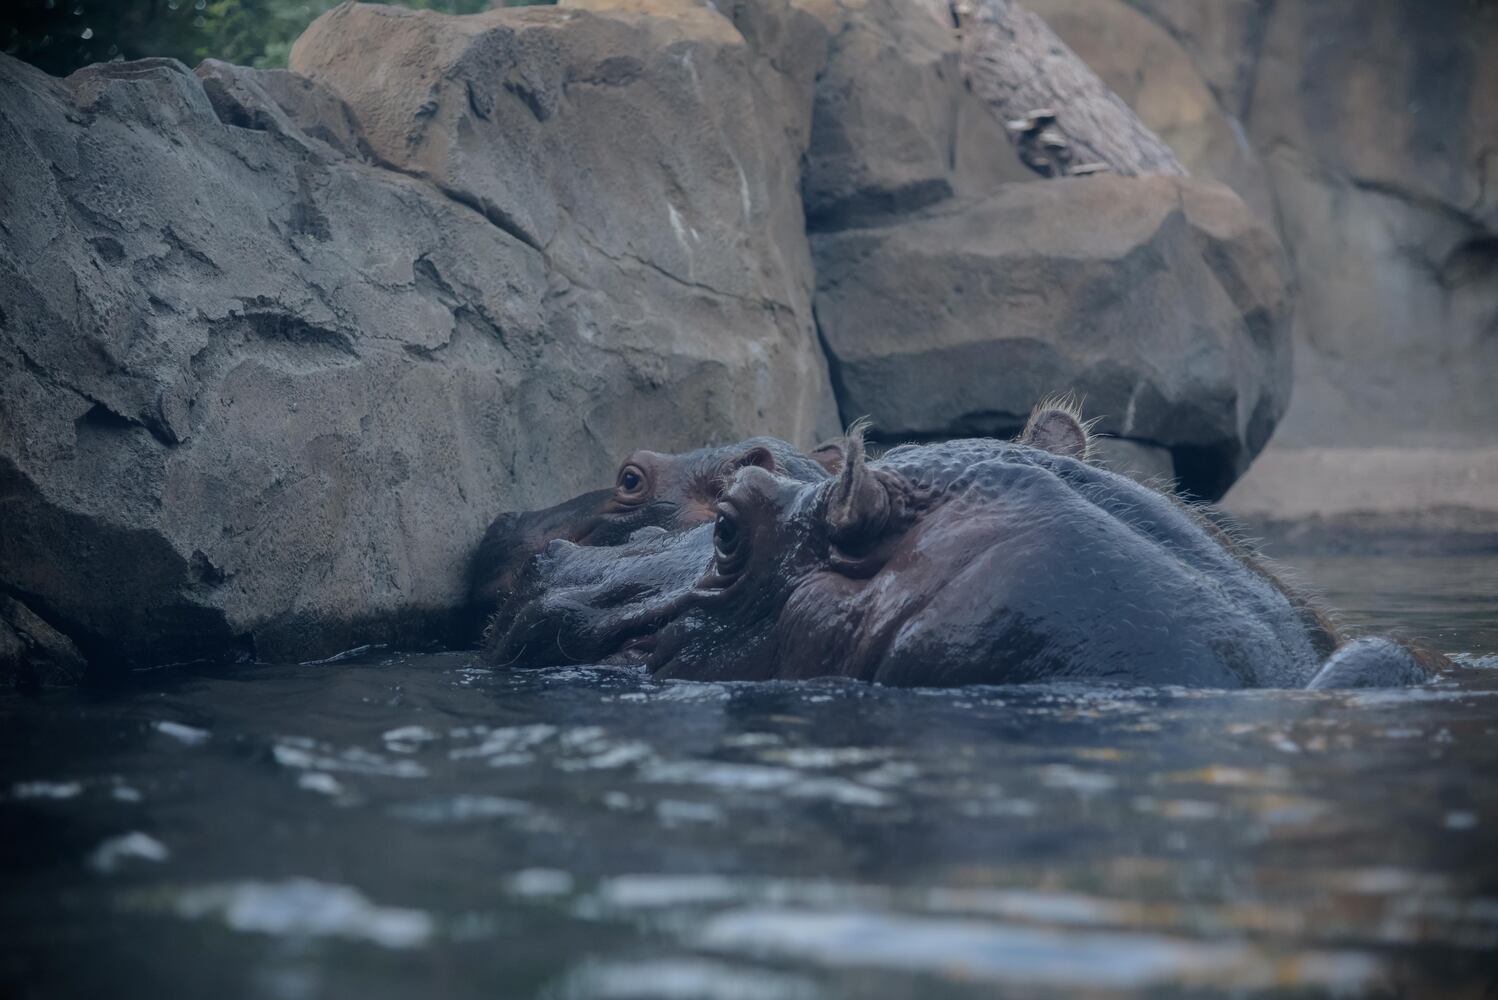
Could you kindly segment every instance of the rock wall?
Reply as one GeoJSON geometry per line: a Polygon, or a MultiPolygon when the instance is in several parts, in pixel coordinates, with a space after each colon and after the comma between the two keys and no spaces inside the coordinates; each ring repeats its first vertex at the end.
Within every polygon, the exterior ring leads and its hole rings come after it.
{"type": "Polygon", "coordinates": [[[844,421],[871,415],[876,438],[888,441],[1016,432],[1036,400],[1060,389],[1075,389],[1107,435],[1102,451],[1118,468],[1181,481],[1195,495],[1216,499],[1260,451],[1288,402],[1290,291],[1281,251],[1269,231],[1227,189],[1193,181],[1111,177],[1040,182],[1019,164],[1007,136],[961,75],[959,37],[930,4],[875,0],[823,4],[806,0],[827,26],[832,43],[817,95],[803,188],[818,280],[816,312],[844,421]]]}
{"type": "Polygon", "coordinates": [[[1490,448],[1498,416],[1498,243],[1498,9],[1491,4],[1379,0],[1223,0],[1026,0],[1169,142],[1194,174],[1213,176],[1233,186],[1284,238],[1299,284],[1293,402],[1269,452],[1226,502],[1263,532],[1294,535],[1295,544],[1384,545],[1395,534],[1418,546],[1498,546],[1498,451],[1490,448]],[[1446,490],[1453,461],[1466,466],[1461,490],[1446,490]],[[1319,489],[1307,496],[1301,478],[1324,473],[1319,489]]]}
{"type": "Polygon", "coordinates": [[[1276,242],[1229,190],[1170,177],[1127,178],[1100,176],[1003,187],[985,198],[957,199],[894,224],[816,235],[819,286],[817,312],[844,414],[874,413],[881,436],[898,440],[1013,433],[1037,399],[1065,387],[1084,394],[1086,412],[1100,416],[1097,432],[1169,452],[1169,467],[1157,469],[1199,495],[1220,496],[1263,447],[1286,405],[1290,376],[1288,284],[1276,242]]]}
{"type": "Polygon", "coordinates": [[[5,205],[0,277],[0,588],[67,635],[99,669],[225,654],[311,659],[362,642],[455,638],[466,556],[496,511],[545,505],[611,477],[618,456],[646,441],[670,450],[762,431],[809,443],[838,427],[809,304],[813,280],[796,187],[823,38],[817,23],[771,3],[750,31],[702,8],[656,14],[537,10],[452,18],[383,7],[341,7],[314,26],[324,64],[297,48],[299,75],[206,64],[195,74],[167,60],[92,66],[61,81],[0,57],[0,191],[5,205]],[[344,82],[348,105],[320,79],[344,82]]]}

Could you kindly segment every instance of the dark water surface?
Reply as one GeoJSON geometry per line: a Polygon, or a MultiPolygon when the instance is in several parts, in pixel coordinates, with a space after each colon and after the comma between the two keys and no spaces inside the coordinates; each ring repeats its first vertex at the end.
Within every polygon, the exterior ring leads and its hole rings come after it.
{"type": "Polygon", "coordinates": [[[1429,690],[1331,694],[1039,688],[897,691],[845,684],[659,684],[613,669],[491,675],[468,654],[383,654],[321,665],[261,665],[209,676],[151,673],[132,691],[0,695],[0,996],[195,997],[770,997],[1336,995],[1498,997],[1498,558],[1429,560],[1323,559],[1302,565],[1353,623],[1396,626],[1468,655],[1454,677],[1429,690]]]}

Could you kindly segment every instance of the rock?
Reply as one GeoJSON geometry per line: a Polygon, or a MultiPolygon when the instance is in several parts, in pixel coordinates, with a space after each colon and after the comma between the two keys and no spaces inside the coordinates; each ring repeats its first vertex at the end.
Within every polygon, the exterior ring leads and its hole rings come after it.
{"type": "Polygon", "coordinates": [[[1278,442],[1285,446],[1397,445],[1443,447],[1488,444],[1498,423],[1498,336],[1498,76],[1498,9],[1485,5],[1382,2],[1350,6],[1288,0],[1275,6],[1265,32],[1249,128],[1268,165],[1304,293],[1296,323],[1298,354],[1295,400],[1278,442]]]}
{"type": "Polygon", "coordinates": [[[1273,551],[1414,555],[1498,553],[1498,446],[1478,445],[1463,448],[1339,447],[1270,448],[1229,495],[1230,512],[1273,551]]]}
{"type": "Polygon", "coordinates": [[[1484,455],[1498,421],[1498,337],[1498,106],[1498,10],[1482,4],[1430,4],[1407,0],[1331,4],[1309,0],[1126,0],[1070,0],[1034,0],[1033,5],[1173,146],[1192,170],[1225,180],[1258,209],[1266,191],[1300,287],[1294,324],[1296,358],[1293,402],[1268,453],[1224,503],[1273,539],[1300,546],[1352,543],[1379,548],[1479,544],[1491,529],[1491,512],[1481,505],[1444,502],[1424,484],[1449,482],[1450,455],[1484,455]],[[1181,61],[1186,53],[1232,133],[1256,150],[1263,170],[1237,169],[1217,122],[1181,61]],[[1273,496],[1297,497],[1293,515],[1266,506],[1273,496]],[[1314,487],[1319,506],[1310,502],[1305,476],[1326,476],[1314,487]],[[1140,27],[1138,11],[1170,36],[1140,27]]]}
{"type": "Polygon", "coordinates": [[[1191,56],[1167,31],[1137,11],[1116,0],[1025,0],[1025,6],[1037,13],[1159,137],[1168,144],[1192,176],[1217,180],[1234,189],[1268,227],[1275,226],[1275,207],[1264,170],[1239,121],[1220,106],[1213,92],[1203,81],[1191,56]]]}
{"type": "Polygon", "coordinates": [[[65,684],[77,682],[83,675],[85,662],[72,642],[36,615],[29,607],[0,593],[0,681],[9,680],[18,686],[31,687],[41,684],[65,684]]]}
{"type": "Polygon", "coordinates": [[[1161,26],[1191,57],[1201,77],[1228,116],[1241,120],[1248,114],[1258,71],[1258,61],[1269,14],[1277,0],[1215,0],[1207,4],[1196,0],[1125,0],[1128,4],[1161,26]]]}
{"type": "Polygon", "coordinates": [[[1305,0],[1228,0],[1211,4],[1165,0],[1035,0],[1030,4],[1173,146],[1194,173],[1222,179],[1264,215],[1268,203],[1298,274],[1295,399],[1275,442],[1280,447],[1433,446],[1486,438],[1475,429],[1498,426],[1498,396],[1486,390],[1498,373],[1498,224],[1498,64],[1488,56],[1498,48],[1498,10],[1476,5],[1383,1],[1366,4],[1330,4],[1305,0]],[[1420,400],[1418,419],[1410,419],[1411,399],[1420,400]]]}
{"type": "Polygon", "coordinates": [[[1110,172],[1123,176],[1156,175],[1184,176],[1186,172],[1173,152],[1040,17],[1013,0],[962,0],[949,6],[959,25],[962,42],[961,68],[967,84],[1016,136],[1019,157],[1036,172],[1048,177],[1110,172]]]}
{"type": "Polygon", "coordinates": [[[768,350],[793,377],[761,382],[761,409],[793,416],[792,439],[807,437],[828,417],[808,305],[812,281],[798,192],[800,156],[808,135],[811,89],[826,43],[815,19],[771,0],[741,14],[765,50],[756,50],[730,19],[698,3],[592,3],[595,10],[537,7],[454,17],[384,5],[343,5],[313,23],[291,49],[291,69],[336,91],[348,102],[378,162],[427,180],[542,255],[561,305],[569,314],[608,314],[614,344],[645,354],[711,354],[768,350]],[[701,331],[742,326],[763,331],[754,348],[701,331]]]}
{"type": "Polygon", "coordinates": [[[1116,437],[1098,436],[1091,441],[1091,454],[1089,460],[1110,470],[1121,473],[1146,484],[1164,487],[1174,485],[1175,473],[1171,451],[1156,445],[1116,437]]]}
{"type": "Polygon", "coordinates": [[[0,231],[0,585],[69,637],[101,674],[135,664],[231,655],[308,659],[367,642],[461,641],[464,561],[496,510],[541,507],[608,477],[619,454],[644,443],[669,450],[765,432],[809,444],[837,423],[809,307],[812,279],[796,184],[810,106],[819,30],[782,3],[760,18],[639,4],[634,12],[500,11],[464,18],[345,5],[312,26],[329,62],[319,69],[304,38],[294,60],[319,78],[206,64],[198,77],[170,59],[95,65],[61,81],[0,56],[0,202],[28,206],[0,231]]]}
{"type": "MultiPolygon", "coordinates": [[[[977,368],[957,377],[981,399],[916,407],[910,396],[942,398],[935,387],[949,378],[935,357],[909,363],[872,348],[878,362],[864,353],[872,343],[903,339],[910,333],[901,325],[943,313],[954,294],[939,274],[908,281],[899,262],[877,275],[861,273],[866,246],[904,228],[918,216],[958,214],[1015,182],[1039,179],[1021,165],[999,120],[963,77],[962,44],[945,3],[897,3],[892,0],[799,0],[825,24],[831,39],[826,69],[818,82],[802,188],[823,282],[817,303],[825,340],[840,365],[842,415],[845,422],[868,412],[880,420],[884,439],[1014,431],[1037,400],[1062,385],[1096,397],[1120,399],[1116,372],[1104,371],[1105,387],[1089,380],[1099,372],[1076,365],[1054,365],[996,388],[1008,376],[982,368],[999,362],[997,355],[969,358],[977,368]],[[851,281],[847,296],[828,286],[827,273],[835,284],[851,281]],[[996,395],[1004,397],[1001,411],[990,406],[996,395]],[[821,238],[840,231],[846,238],[821,238]]],[[[1156,90],[1178,81],[1182,69],[1194,82],[1195,111],[1220,126],[1214,139],[1228,131],[1210,93],[1196,80],[1188,57],[1143,16],[1124,10],[1127,21],[1176,60],[1156,90]]],[[[1172,453],[1159,445],[1113,439],[1107,446],[1120,467],[1147,478],[1172,479],[1172,453]]],[[[1055,38],[1041,24],[1031,33],[1051,41],[1033,54],[1031,77],[1070,55],[1053,52],[1055,38]]],[[[982,287],[996,261],[981,258],[970,261],[968,288],[982,287]]],[[[1198,483],[1235,474],[1231,463],[1191,479],[1198,483]]],[[[989,309],[993,302],[981,296],[968,305],[979,312],[989,309]]],[[[1271,407],[1260,412],[1269,424],[1253,432],[1262,435],[1272,426],[1271,407]]],[[[1181,453],[1190,464],[1199,460],[1184,444],[1181,453]]],[[[1033,328],[1026,343],[1049,337],[1033,328]]],[[[974,321],[965,313],[955,327],[974,321]]]]}
{"type": "Polygon", "coordinates": [[[821,20],[831,38],[826,68],[817,81],[809,144],[802,175],[802,192],[810,230],[830,230],[919,209],[953,196],[991,194],[1001,183],[1037,179],[1018,160],[1000,122],[964,83],[959,64],[960,44],[950,22],[907,0],[801,0],[801,5],[821,20]]]}
{"type": "Polygon", "coordinates": [[[1175,0],[1134,0],[1163,19],[1205,68],[1244,60],[1243,115],[1252,144],[1262,152],[1301,291],[1295,320],[1296,368],[1293,403],[1269,452],[1225,503],[1273,543],[1289,547],[1424,550],[1492,548],[1494,507],[1458,484],[1465,475],[1491,493],[1498,480],[1490,447],[1498,418],[1498,337],[1498,98],[1498,10],[1480,4],[1430,4],[1393,0],[1364,4],[1325,4],[1300,0],[1235,4],[1241,31],[1229,28],[1233,15],[1182,19],[1175,0]]]}
{"type": "Polygon", "coordinates": [[[218,117],[226,124],[263,131],[274,131],[292,143],[313,139],[330,146],[336,160],[338,154],[368,161],[373,157],[346,104],[329,89],[295,73],[283,70],[266,70],[247,72],[242,68],[214,59],[207,59],[195,71],[218,117]]]}
{"type": "Polygon", "coordinates": [[[1263,447],[1286,405],[1290,379],[1289,288],[1278,245],[1235,195],[1219,185],[1164,177],[1126,178],[1099,176],[1008,186],[989,198],[945,204],[923,216],[813,238],[818,268],[817,314],[843,418],[871,414],[881,439],[927,438],[974,433],[1008,436],[1020,427],[1035,400],[1062,385],[1085,394],[1085,409],[1104,433],[1169,449],[1184,489],[1215,500],[1263,447]]]}

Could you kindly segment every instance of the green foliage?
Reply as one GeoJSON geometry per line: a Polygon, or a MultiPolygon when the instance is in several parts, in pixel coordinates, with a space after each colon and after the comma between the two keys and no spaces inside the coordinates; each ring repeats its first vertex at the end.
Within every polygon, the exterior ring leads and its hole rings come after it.
{"type": "MultiPolygon", "coordinates": [[[[338,0],[0,0],[9,8],[0,37],[4,51],[59,76],[92,62],[160,56],[174,57],[191,66],[208,57],[262,67],[284,67],[292,43],[312,20],[337,4],[338,0]]],[[[499,4],[489,0],[401,0],[406,7],[470,14],[499,4]]],[[[504,0],[503,6],[523,6],[555,0],[504,0]]]]}

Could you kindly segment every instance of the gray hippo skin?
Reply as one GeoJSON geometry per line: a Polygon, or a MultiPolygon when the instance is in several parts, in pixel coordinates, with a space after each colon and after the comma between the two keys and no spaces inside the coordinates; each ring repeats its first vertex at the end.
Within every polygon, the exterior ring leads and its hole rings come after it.
{"type": "Polygon", "coordinates": [[[646,660],[669,613],[691,593],[712,555],[714,527],[706,523],[672,533],[655,526],[641,529],[625,545],[609,547],[585,546],[555,538],[533,557],[517,581],[514,594],[494,618],[486,638],[485,655],[494,666],[528,667],[580,663],[603,664],[640,664],[646,660]]]}
{"type": "Polygon", "coordinates": [[[492,637],[490,661],[523,666],[607,659],[642,662],[659,677],[728,680],[841,676],[895,685],[947,686],[1056,680],[1205,687],[1359,687],[1414,683],[1427,678],[1443,658],[1376,637],[1345,642],[1326,621],[1200,513],[1159,492],[1084,462],[1086,432],[1048,416],[1017,442],[971,440],[896,448],[876,461],[865,460],[860,435],[848,437],[838,478],[802,484],[752,464],[739,469],[718,502],[713,528],[661,535],[590,553],[563,545],[548,550],[502,618],[514,623],[492,637]]]}
{"type": "Polygon", "coordinates": [[[780,438],[758,437],[727,446],[703,448],[677,455],[637,450],[620,465],[613,487],[587,493],[544,510],[500,514],[490,525],[469,565],[469,597],[474,606],[487,615],[515,590],[528,561],[556,539],[585,546],[613,546],[622,543],[642,528],[655,527],[674,530],[713,521],[715,500],[737,469],[752,464],[796,481],[808,482],[826,479],[841,453],[825,446],[808,456],[780,438]]]}

